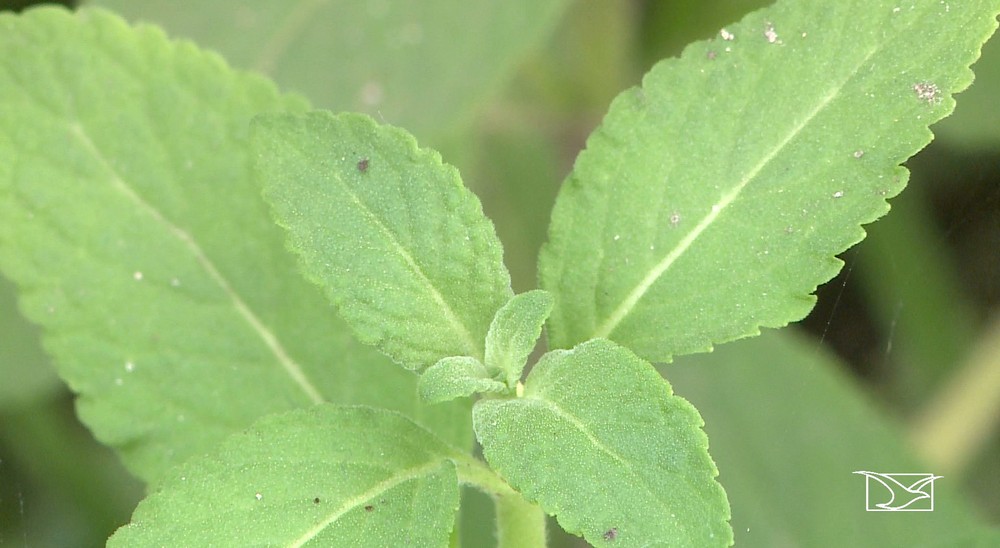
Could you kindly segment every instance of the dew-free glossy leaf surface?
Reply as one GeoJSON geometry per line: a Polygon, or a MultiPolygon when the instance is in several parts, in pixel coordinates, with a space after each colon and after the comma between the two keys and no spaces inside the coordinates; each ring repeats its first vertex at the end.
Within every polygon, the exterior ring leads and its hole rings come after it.
{"type": "Polygon", "coordinates": [[[517,490],[556,517],[563,528],[599,546],[614,540],[616,546],[644,546],[660,542],[673,546],[727,546],[733,537],[728,524],[729,508],[725,493],[715,479],[718,472],[707,450],[708,443],[698,411],[685,400],[676,395],[650,364],[610,341],[595,339],[569,351],[557,350],[543,356],[528,377],[523,397],[508,400],[490,399],[479,400],[473,408],[475,430],[488,463],[517,490]]]}
{"type": "Polygon", "coordinates": [[[916,458],[906,443],[898,424],[889,420],[842,371],[843,367],[823,351],[816,341],[785,331],[717,347],[714,352],[683,357],[660,369],[679,393],[690,399],[704,416],[713,454],[732,506],[732,524],[738,547],[801,546],[961,546],[955,539],[982,526],[958,491],[962,479],[939,472],[916,458]],[[933,512],[865,512],[865,478],[852,473],[858,470],[898,473],[936,473],[945,477],[935,481],[935,508],[933,512]]]}
{"type": "Polygon", "coordinates": [[[401,129],[379,125],[363,114],[335,114],[319,111],[302,116],[265,116],[254,121],[255,167],[278,224],[288,229],[289,247],[299,256],[304,274],[322,287],[362,342],[370,343],[408,369],[424,368],[448,356],[470,356],[482,360],[486,333],[496,311],[512,297],[508,272],[502,262],[502,248],[491,223],[483,214],[478,199],[463,186],[456,168],[442,163],[438,152],[418,148],[413,137],[401,129]]]}
{"type": "Polygon", "coordinates": [[[446,546],[459,500],[455,465],[449,458],[455,452],[428,432],[399,414],[370,408],[326,405],[264,417],[247,431],[230,437],[216,452],[195,458],[174,470],[136,510],[129,525],[119,530],[110,540],[109,546],[209,546],[213,545],[272,546],[446,546]]]}
{"type": "Polygon", "coordinates": [[[519,381],[527,359],[535,346],[541,334],[542,326],[552,309],[553,301],[550,294],[541,290],[533,290],[516,296],[501,308],[492,321],[485,341],[485,364],[488,371],[502,373],[507,386],[512,387],[519,381]]]}
{"type": "Polygon", "coordinates": [[[504,392],[509,390],[507,385],[491,378],[483,364],[474,358],[466,356],[455,356],[441,359],[422,373],[417,386],[422,399],[429,403],[438,403],[483,392],[504,392]]]}
{"type": "Polygon", "coordinates": [[[449,0],[257,0],[253,2],[205,2],[198,0],[93,0],[95,4],[111,7],[128,17],[162,24],[171,32],[195,39],[198,43],[221,52],[236,66],[266,73],[284,87],[306,94],[316,105],[338,111],[360,111],[412,131],[423,139],[463,123],[475,106],[500,87],[524,55],[547,35],[569,2],[565,0],[468,0],[460,2],[449,0]]]}
{"type": "Polygon", "coordinates": [[[898,165],[931,140],[927,126],[952,111],[953,97],[973,80],[968,67],[996,26],[997,0],[909,3],[860,0],[833,3],[785,1],[750,15],[711,40],[690,45],[679,58],[662,61],[645,76],[642,87],[627,90],[614,101],[601,127],[593,134],[562,189],[555,208],[548,241],[540,256],[540,284],[557,298],[548,331],[553,347],[567,347],[592,337],[606,337],[628,346],[648,360],[665,361],[674,355],[706,350],[714,344],[758,333],[759,326],[780,326],[804,316],[814,304],[813,289],[833,276],[842,264],[833,257],[865,235],[860,227],[887,212],[886,200],[902,190],[908,173],[898,165]]]}
{"type": "Polygon", "coordinates": [[[301,277],[250,173],[248,141],[250,118],[262,111],[304,111],[303,101],[279,96],[272,85],[257,77],[231,71],[218,56],[166,39],[159,30],[146,26],[134,28],[104,11],[88,10],[75,14],[49,7],[19,16],[0,15],[0,248],[0,269],[19,286],[24,314],[45,329],[45,348],[54,358],[60,374],[79,395],[78,412],[100,440],[118,449],[132,471],[148,481],[191,454],[200,453],[261,415],[323,401],[361,403],[398,409],[438,427],[441,435],[461,447],[470,439],[466,420],[451,418],[445,406],[424,411],[417,402],[416,378],[354,342],[320,292],[301,277]]]}

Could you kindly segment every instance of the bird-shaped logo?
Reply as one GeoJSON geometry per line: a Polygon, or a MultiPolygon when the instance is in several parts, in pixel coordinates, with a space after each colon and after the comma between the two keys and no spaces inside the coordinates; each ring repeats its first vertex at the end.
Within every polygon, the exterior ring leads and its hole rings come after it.
{"type": "Polygon", "coordinates": [[[855,471],[854,473],[866,476],[866,494],[868,506],[867,511],[933,511],[933,481],[942,477],[931,474],[901,473],[893,474],[864,471],[855,471]],[[873,481],[881,485],[888,493],[889,497],[887,501],[874,503],[873,494],[871,487],[873,481]],[[927,499],[929,503],[914,504],[927,499]]]}

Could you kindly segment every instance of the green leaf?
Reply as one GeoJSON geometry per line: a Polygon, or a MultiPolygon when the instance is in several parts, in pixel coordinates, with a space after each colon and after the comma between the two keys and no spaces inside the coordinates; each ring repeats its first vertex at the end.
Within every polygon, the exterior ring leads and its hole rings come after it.
{"type": "Polygon", "coordinates": [[[711,353],[686,356],[661,369],[675,387],[695,404],[705,418],[706,430],[731,503],[736,545],[750,547],[797,546],[958,546],[954,536],[972,531],[983,526],[961,494],[961,479],[934,469],[915,456],[898,423],[891,421],[844,372],[844,366],[820,349],[816,341],[787,330],[721,346],[711,353]],[[936,481],[934,512],[865,513],[865,479],[852,473],[859,470],[893,473],[935,473],[946,477],[936,481]]]}
{"type": "Polygon", "coordinates": [[[553,299],[549,293],[541,290],[534,290],[516,296],[501,308],[493,319],[486,337],[485,350],[485,366],[488,371],[502,374],[508,387],[513,388],[520,379],[526,361],[541,334],[542,327],[553,306],[553,299]]]}
{"type": "Polygon", "coordinates": [[[508,400],[482,399],[473,408],[475,430],[488,463],[517,490],[558,518],[561,527],[599,546],[613,539],[617,546],[646,546],[655,542],[688,546],[730,545],[732,539],[726,495],[715,479],[718,473],[708,453],[700,415],[686,400],[673,395],[670,387],[647,362],[608,340],[593,340],[568,351],[557,350],[543,356],[528,377],[523,397],[508,400]]]}
{"type": "Polygon", "coordinates": [[[412,136],[400,129],[378,125],[365,115],[316,112],[303,116],[265,116],[254,121],[256,167],[277,222],[288,230],[289,247],[297,253],[306,276],[322,286],[361,341],[375,346],[408,369],[424,368],[448,356],[470,356],[483,360],[483,341],[494,314],[512,295],[508,273],[502,262],[502,248],[491,223],[483,214],[478,199],[463,186],[456,169],[441,162],[437,152],[418,148],[412,136]]]}
{"type": "Polygon", "coordinates": [[[553,347],[566,347],[593,337],[611,338],[653,361],[668,361],[672,355],[707,350],[714,344],[756,334],[761,326],[776,327],[801,318],[813,307],[815,286],[831,278],[842,265],[833,256],[863,238],[861,226],[888,211],[886,200],[902,190],[908,173],[898,165],[931,140],[927,126],[948,114],[954,106],[952,95],[972,83],[970,66],[995,27],[1000,1],[924,2],[897,8],[897,2],[861,0],[833,3],[783,1],[749,16],[714,39],[690,45],[679,59],[664,60],[646,75],[641,86],[620,95],[578,159],[556,202],[548,241],[540,256],[540,284],[557,298],[547,334],[553,347]],[[831,20],[852,22],[833,26],[831,20]]]}
{"type": "Polygon", "coordinates": [[[192,454],[200,454],[260,416],[318,402],[359,403],[391,408],[415,417],[460,447],[472,443],[466,418],[455,414],[462,404],[423,410],[416,394],[416,377],[355,342],[317,289],[300,276],[250,174],[249,120],[260,111],[304,111],[303,101],[278,95],[272,85],[258,77],[232,71],[215,55],[166,39],[160,30],[146,26],[132,28],[116,16],[95,9],[74,13],[47,7],[20,15],[0,14],[0,242],[0,270],[19,286],[21,307],[27,318],[43,327],[45,347],[70,387],[80,394],[77,411],[99,440],[117,449],[132,472],[149,481],[192,454]]]}
{"type": "Polygon", "coordinates": [[[449,0],[380,0],[364,3],[353,0],[256,0],[252,2],[205,2],[201,0],[91,0],[95,4],[111,7],[132,19],[158,22],[174,33],[195,39],[199,44],[221,52],[236,66],[267,74],[283,86],[305,94],[318,105],[336,111],[361,111],[410,130],[423,139],[467,123],[474,108],[502,86],[528,51],[539,44],[560,19],[568,0],[467,0],[459,3],[449,0]]]}
{"type": "Polygon", "coordinates": [[[400,414],[369,408],[326,405],[264,417],[247,431],[231,437],[213,453],[195,458],[176,469],[135,510],[130,524],[120,529],[109,541],[109,546],[153,546],[267,545],[300,546],[309,543],[328,546],[446,546],[458,506],[458,480],[454,463],[450,459],[455,451],[400,414]]]}
{"type": "Polygon", "coordinates": [[[457,356],[443,358],[423,372],[418,383],[418,388],[422,399],[428,403],[437,403],[484,392],[508,392],[508,385],[491,378],[483,364],[474,358],[466,356],[457,356]]]}

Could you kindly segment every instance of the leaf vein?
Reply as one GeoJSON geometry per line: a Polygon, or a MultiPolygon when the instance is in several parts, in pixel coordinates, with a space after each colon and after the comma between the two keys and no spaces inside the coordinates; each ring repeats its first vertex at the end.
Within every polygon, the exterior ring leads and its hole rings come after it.
{"type": "Polygon", "coordinates": [[[659,503],[666,513],[670,513],[670,506],[667,501],[661,498],[653,487],[640,474],[635,471],[630,463],[616,451],[606,445],[592,433],[586,425],[573,415],[565,411],[554,401],[540,398],[536,395],[531,397],[527,397],[522,400],[538,402],[559,417],[567,421],[585,435],[589,442],[602,452],[614,459],[648,492],[651,497],[659,503]]]}
{"type": "Polygon", "coordinates": [[[71,123],[69,129],[91,155],[96,158],[110,175],[113,186],[163,226],[187,248],[208,275],[223,291],[229,298],[234,308],[239,315],[261,339],[287,373],[313,403],[322,403],[326,401],[306,375],[299,364],[292,359],[275,335],[257,316],[229,283],[189,233],[172,222],[127,184],[97,147],[83,126],[78,123],[71,123]]]}
{"type": "Polygon", "coordinates": [[[444,461],[435,461],[399,472],[376,484],[371,488],[345,501],[322,521],[304,533],[287,546],[291,548],[299,548],[314,538],[349,511],[405,482],[425,476],[430,472],[440,467],[444,461]]]}
{"type": "Polygon", "coordinates": [[[397,239],[389,228],[382,221],[360,198],[342,178],[338,179],[346,193],[368,219],[378,228],[407,265],[429,289],[431,296],[441,309],[449,323],[456,329],[459,336],[464,339],[468,354],[481,360],[484,356],[474,338],[466,326],[461,321],[455,312],[438,289],[409,252],[397,239]]]}
{"type": "Polygon", "coordinates": [[[872,48],[845,78],[822,95],[816,105],[799,120],[776,145],[771,148],[741,179],[712,206],[707,214],[672,248],[647,273],[633,288],[619,305],[594,332],[592,338],[608,338],[617,327],[635,308],[643,297],[660,278],[695,242],[714,222],[724,210],[731,205],[770,162],[776,158],[792,140],[836,98],[844,87],[864,64],[877,52],[877,48],[872,48]]]}

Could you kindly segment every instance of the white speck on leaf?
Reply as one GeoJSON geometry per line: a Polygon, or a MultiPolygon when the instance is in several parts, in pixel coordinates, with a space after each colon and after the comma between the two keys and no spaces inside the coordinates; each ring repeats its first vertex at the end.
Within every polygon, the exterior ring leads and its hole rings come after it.
{"type": "Polygon", "coordinates": [[[255,497],[258,501],[262,500],[262,494],[258,492],[258,493],[255,494],[255,497]]]}
{"type": "Polygon", "coordinates": [[[681,217],[678,213],[674,213],[670,215],[669,219],[669,223],[670,223],[672,227],[674,227],[678,225],[681,219],[681,217]]]}
{"type": "Polygon", "coordinates": [[[772,23],[768,22],[765,26],[764,35],[769,43],[775,43],[779,42],[778,36],[772,23]]]}
{"type": "Polygon", "coordinates": [[[125,364],[124,369],[125,367],[126,372],[133,372],[135,368],[135,364],[131,361],[127,361],[125,364]]]}
{"type": "Polygon", "coordinates": [[[176,277],[171,279],[170,284],[172,287],[176,287],[180,286],[180,280],[176,277]]]}
{"type": "Polygon", "coordinates": [[[853,155],[854,158],[859,158],[863,157],[864,153],[864,151],[859,149],[854,152],[853,155]]]}
{"type": "Polygon", "coordinates": [[[133,279],[137,281],[141,281],[143,278],[143,273],[140,271],[135,271],[133,274],[133,279]]]}
{"type": "Polygon", "coordinates": [[[613,238],[614,241],[618,241],[620,239],[620,235],[615,235],[613,238]]]}
{"type": "Polygon", "coordinates": [[[917,82],[912,87],[918,98],[925,101],[930,104],[940,102],[939,89],[937,85],[931,82],[917,82]]]}
{"type": "Polygon", "coordinates": [[[730,41],[734,40],[735,36],[735,35],[727,30],[727,29],[724,28],[720,30],[720,36],[721,36],[723,40],[730,41]]]}
{"type": "Polygon", "coordinates": [[[833,193],[833,198],[839,198],[843,197],[844,193],[843,191],[837,191],[833,193]]]}

